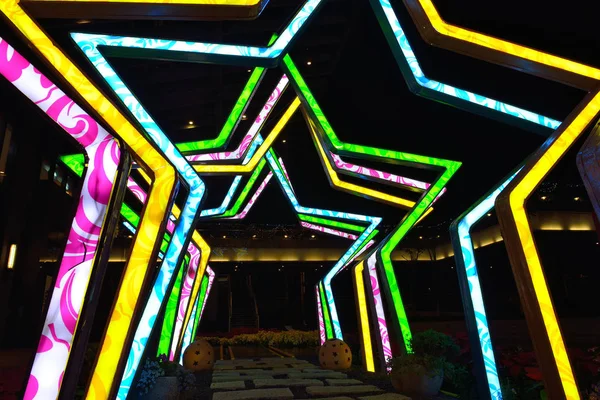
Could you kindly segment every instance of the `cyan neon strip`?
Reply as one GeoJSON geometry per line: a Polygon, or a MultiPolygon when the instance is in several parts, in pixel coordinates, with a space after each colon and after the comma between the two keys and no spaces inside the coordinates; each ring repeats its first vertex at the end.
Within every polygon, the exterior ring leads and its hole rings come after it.
{"type": "Polygon", "coordinates": [[[146,343],[154,326],[154,322],[162,303],[176,267],[190,237],[192,225],[198,214],[201,201],[205,191],[205,186],[203,182],[181,154],[161,130],[112,68],[100,53],[97,47],[102,41],[76,40],[76,42],[93,65],[144,129],[150,138],[160,149],[177,170],[189,187],[189,194],[182,211],[158,275],[136,331],[118,393],[116,398],[124,400],[128,394],[134,377],[145,349],[146,343]]]}
{"type": "MultiPolygon", "coordinates": [[[[389,0],[369,0],[376,14],[383,13],[389,29],[391,29],[416,82],[422,87],[458,99],[505,114],[509,116],[528,121],[548,128],[555,129],[559,126],[561,122],[521,108],[446,84],[427,78],[422,70],[402,27],[395,13],[389,0]]],[[[383,19],[378,19],[382,23],[383,19]]]]}
{"type": "Polygon", "coordinates": [[[258,47],[210,43],[147,39],[143,38],[130,38],[106,35],[97,35],[81,33],[73,33],[72,37],[76,42],[94,40],[100,45],[161,50],[169,50],[179,52],[186,52],[205,55],[221,56],[221,59],[228,58],[276,59],[284,53],[294,37],[314,13],[323,0],[307,0],[271,46],[265,47],[258,47]]]}
{"type": "Polygon", "coordinates": [[[516,175],[516,173],[511,176],[482,200],[469,212],[455,221],[451,226],[451,234],[458,239],[460,246],[454,245],[454,249],[457,269],[461,283],[461,288],[463,292],[463,303],[469,302],[472,307],[465,307],[465,316],[468,322],[470,333],[476,333],[479,339],[479,343],[482,368],[484,368],[491,399],[502,399],[502,394],[493,349],[479,277],[472,240],[470,233],[471,227],[483,217],[490,210],[494,207],[495,200],[516,175]],[[469,298],[465,298],[464,292],[468,288],[469,298]]]}

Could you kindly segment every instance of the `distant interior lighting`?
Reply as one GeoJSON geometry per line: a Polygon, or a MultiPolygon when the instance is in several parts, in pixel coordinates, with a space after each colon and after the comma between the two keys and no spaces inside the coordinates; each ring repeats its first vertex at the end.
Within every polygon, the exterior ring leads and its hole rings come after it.
{"type": "Polygon", "coordinates": [[[315,235],[311,235],[311,238],[315,238],[316,236],[315,235]]]}
{"type": "Polygon", "coordinates": [[[419,239],[423,239],[423,236],[419,236],[419,239]]]}
{"type": "Polygon", "coordinates": [[[491,213],[487,213],[487,216],[490,217],[493,215],[491,213]]]}
{"type": "Polygon", "coordinates": [[[9,254],[7,268],[9,269],[13,269],[16,257],[17,245],[15,244],[11,244],[9,251],[9,254]]]}
{"type": "Polygon", "coordinates": [[[490,266],[490,269],[493,269],[493,266],[490,266]]]}
{"type": "Polygon", "coordinates": [[[246,71],[250,73],[251,71],[251,69],[249,69],[246,71]]]}
{"type": "Polygon", "coordinates": [[[580,199],[580,197],[576,197],[575,196],[574,201],[579,201],[580,199]]]}
{"type": "Polygon", "coordinates": [[[286,142],[285,138],[283,141],[282,139],[282,143],[286,143],[286,142]]]}
{"type": "Polygon", "coordinates": [[[223,239],[226,239],[227,236],[225,235],[223,235],[223,239]]]}
{"type": "Polygon", "coordinates": [[[192,120],[188,121],[189,126],[190,125],[193,125],[194,123],[194,121],[190,121],[192,120]]]}
{"type": "Polygon", "coordinates": [[[90,20],[82,19],[75,22],[78,24],[88,24],[92,22],[90,20]]]}
{"type": "Polygon", "coordinates": [[[547,196],[541,196],[541,200],[546,200],[547,198],[547,196]]]}
{"type": "Polygon", "coordinates": [[[130,239],[134,237],[131,235],[126,236],[130,239]]]}
{"type": "Polygon", "coordinates": [[[288,236],[289,235],[284,235],[284,239],[285,237],[287,240],[288,236]]]}
{"type": "Polygon", "coordinates": [[[255,234],[251,236],[254,238],[255,238],[258,236],[255,234]]]}
{"type": "Polygon", "coordinates": [[[307,61],[307,63],[305,63],[309,66],[312,65],[312,61],[307,61]]]}
{"type": "Polygon", "coordinates": [[[248,117],[244,114],[243,116],[242,114],[242,120],[246,120],[247,118],[248,117]]]}

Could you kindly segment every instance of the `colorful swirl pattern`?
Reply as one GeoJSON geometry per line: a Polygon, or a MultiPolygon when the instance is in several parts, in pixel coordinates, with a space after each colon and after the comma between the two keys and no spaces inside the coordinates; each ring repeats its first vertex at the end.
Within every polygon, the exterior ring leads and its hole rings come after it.
{"type": "Polygon", "coordinates": [[[120,156],[120,150],[117,141],[88,114],[4,40],[0,37],[0,73],[44,112],[66,132],[83,146],[89,161],[84,177],[80,196],[58,272],[24,398],[28,399],[57,398],[73,341],[82,306],[102,233],[102,228],[117,172],[120,156]]]}

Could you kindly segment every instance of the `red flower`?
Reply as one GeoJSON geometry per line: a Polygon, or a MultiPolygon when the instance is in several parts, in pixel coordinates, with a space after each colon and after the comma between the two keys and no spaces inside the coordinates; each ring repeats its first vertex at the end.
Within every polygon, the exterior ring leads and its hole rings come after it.
{"type": "Polygon", "coordinates": [[[538,381],[542,381],[542,375],[540,369],[536,367],[527,367],[525,368],[526,374],[526,376],[533,380],[538,381]]]}

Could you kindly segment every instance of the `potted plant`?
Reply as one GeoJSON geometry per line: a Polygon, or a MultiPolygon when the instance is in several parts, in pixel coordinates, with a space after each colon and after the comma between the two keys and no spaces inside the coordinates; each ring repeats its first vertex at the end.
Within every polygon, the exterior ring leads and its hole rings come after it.
{"type": "Polygon", "coordinates": [[[177,363],[168,360],[165,355],[161,355],[158,359],[151,359],[147,360],[137,382],[138,396],[140,400],[156,400],[160,399],[169,400],[179,400],[180,394],[185,397],[195,386],[195,378],[193,374],[177,363]]]}
{"type": "Polygon", "coordinates": [[[412,352],[390,359],[388,366],[390,371],[391,383],[398,392],[420,396],[434,396],[438,394],[445,379],[449,382],[458,390],[467,373],[463,367],[452,362],[459,354],[460,349],[450,336],[433,330],[429,330],[414,335],[410,343],[412,352]]]}

